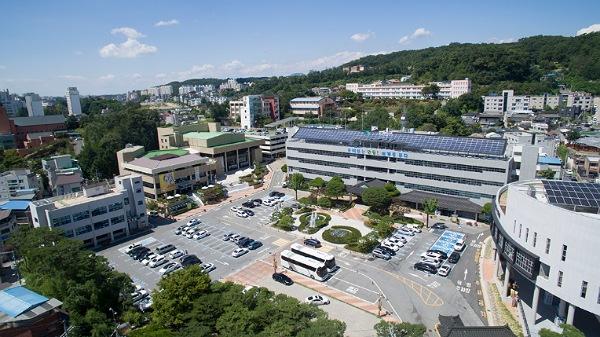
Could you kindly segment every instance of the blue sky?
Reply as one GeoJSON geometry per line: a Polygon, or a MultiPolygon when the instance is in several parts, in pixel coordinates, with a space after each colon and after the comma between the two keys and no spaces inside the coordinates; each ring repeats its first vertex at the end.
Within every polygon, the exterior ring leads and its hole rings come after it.
{"type": "Polygon", "coordinates": [[[77,86],[82,94],[118,93],[187,78],[280,75],[328,68],[368,54],[443,45],[453,42],[490,42],[499,43],[533,35],[555,35],[574,36],[582,28],[600,29],[600,1],[468,1],[324,1],[132,1],[100,0],[70,1],[26,1],[6,0],[2,4],[0,67],[0,88],[19,93],[34,91],[44,95],[63,95],[67,86],[77,86]]]}

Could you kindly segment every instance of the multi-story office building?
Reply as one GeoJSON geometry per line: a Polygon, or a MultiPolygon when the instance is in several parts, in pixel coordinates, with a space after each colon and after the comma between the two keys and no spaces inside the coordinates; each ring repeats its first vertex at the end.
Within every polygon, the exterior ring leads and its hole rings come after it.
{"type": "Polygon", "coordinates": [[[68,87],[66,93],[66,98],[67,102],[68,112],[70,116],[78,116],[82,113],[79,93],[76,87],[68,87]]]}
{"type": "Polygon", "coordinates": [[[82,191],[65,195],[31,202],[31,212],[34,227],[43,227],[63,230],[65,236],[80,240],[87,246],[96,247],[110,244],[131,234],[132,232],[147,226],[147,218],[142,177],[138,175],[123,175],[114,177],[114,188],[106,182],[85,186],[82,191]]]}
{"type": "Polygon", "coordinates": [[[291,100],[290,102],[291,112],[295,115],[303,116],[307,115],[318,116],[322,116],[325,111],[330,110],[335,110],[336,106],[334,101],[328,97],[299,97],[291,100]]]}
{"type": "Polygon", "coordinates": [[[374,178],[395,183],[403,193],[415,190],[425,192],[421,194],[443,195],[456,198],[458,204],[464,201],[468,201],[481,205],[491,200],[499,188],[508,182],[512,161],[505,153],[507,140],[497,139],[457,137],[408,133],[369,132],[355,131],[341,129],[302,127],[290,132],[286,147],[288,169],[290,173],[299,172],[311,179],[318,177],[329,178],[335,176],[341,177],[348,186],[374,178]]]}
{"type": "Polygon", "coordinates": [[[40,192],[41,184],[40,178],[29,170],[27,169],[16,169],[14,170],[6,171],[0,174],[0,200],[4,199],[19,198],[32,198],[40,192]]]}
{"type": "Polygon", "coordinates": [[[117,157],[120,174],[138,174],[142,177],[144,193],[146,197],[153,199],[179,193],[186,193],[214,182],[216,177],[217,165],[215,161],[183,149],[159,150],[146,153],[143,146],[129,146],[117,152],[117,157]]]}
{"type": "Polygon", "coordinates": [[[44,112],[42,102],[42,100],[38,94],[32,93],[25,96],[26,106],[28,112],[28,116],[31,117],[44,116],[44,112]]]}
{"type": "Polygon", "coordinates": [[[503,282],[502,296],[507,296],[510,288],[518,287],[519,297],[524,305],[527,322],[530,326],[530,330],[537,330],[538,313],[545,313],[541,320],[555,321],[557,315],[562,322],[590,328],[596,335],[600,324],[596,318],[600,315],[600,270],[595,267],[596,247],[600,241],[600,184],[570,182],[554,180],[531,180],[529,181],[512,183],[501,188],[494,199],[493,224],[491,228],[492,237],[496,244],[497,277],[503,282]]]}
{"type": "Polygon", "coordinates": [[[288,136],[287,132],[283,129],[276,130],[272,130],[260,132],[261,131],[251,132],[245,132],[246,137],[253,139],[259,139],[264,140],[264,144],[260,145],[260,148],[262,152],[262,157],[270,159],[276,158],[285,157],[286,151],[286,143],[288,136]]]}
{"type": "Polygon", "coordinates": [[[273,121],[278,120],[280,115],[279,112],[279,100],[277,96],[248,95],[242,97],[242,99],[238,101],[230,101],[230,116],[235,117],[239,116],[241,127],[245,129],[256,127],[256,123],[261,116],[268,116],[273,121]]]}
{"type": "MultiPolygon", "coordinates": [[[[346,89],[353,92],[362,94],[366,98],[378,98],[401,99],[422,99],[426,98],[422,91],[427,85],[401,83],[386,81],[388,82],[381,81],[370,84],[346,83],[346,89]]],[[[449,82],[432,82],[429,84],[434,84],[438,86],[440,90],[437,96],[444,99],[456,98],[464,94],[471,92],[471,82],[467,77],[463,80],[453,80],[449,82]]]]}
{"type": "Polygon", "coordinates": [[[20,109],[24,107],[23,101],[19,100],[15,94],[11,95],[7,89],[3,91],[0,90],[0,104],[5,108],[6,114],[10,117],[16,117],[20,109]]]}
{"type": "Polygon", "coordinates": [[[543,110],[547,108],[554,109],[558,108],[563,104],[568,108],[575,107],[581,109],[581,111],[591,111],[594,105],[593,101],[594,97],[590,94],[582,92],[564,92],[559,95],[550,95],[546,94],[540,95],[515,95],[513,90],[503,90],[500,95],[494,94],[482,97],[484,101],[484,112],[500,112],[504,113],[508,112],[517,111],[543,110]]]}
{"type": "Polygon", "coordinates": [[[45,172],[48,178],[49,186],[53,196],[58,196],[72,193],[80,191],[83,180],[81,168],[79,166],[78,162],[69,155],[58,155],[42,160],[42,168],[45,172]]]}
{"type": "Polygon", "coordinates": [[[262,162],[262,152],[260,148],[264,141],[260,139],[254,139],[248,138],[242,133],[221,132],[219,123],[197,123],[199,124],[184,125],[177,127],[157,127],[159,146],[161,150],[175,149],[184,148],[193,153],[197,153],[204,157],[213,158],[216,162],[217,175],[221,175],[226,172],[242,169],[249,167],[256,162],[262,162]]]}

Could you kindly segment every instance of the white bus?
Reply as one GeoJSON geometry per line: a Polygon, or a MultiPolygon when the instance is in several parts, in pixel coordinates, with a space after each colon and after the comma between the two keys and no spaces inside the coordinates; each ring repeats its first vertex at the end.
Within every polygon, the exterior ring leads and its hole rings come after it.
{"type": "Polygon", "coordinates": [[[281,259],[281,266],[285,268],[296,272],[302,274],[311,278],[320,281],[325,281],[328,275],[327,269],[323,263],[317,261],[294,253],[288,250],[283,250],[280,255],[281,259]]]}
{"type": "Polygon", "coordinates": [[[328,271],[328,272],[332,272],[338,269],[334,256],[306,246],[297,243],[293,243],[290,248],[291,251],[296,254],[324,263],[328,271]]]}

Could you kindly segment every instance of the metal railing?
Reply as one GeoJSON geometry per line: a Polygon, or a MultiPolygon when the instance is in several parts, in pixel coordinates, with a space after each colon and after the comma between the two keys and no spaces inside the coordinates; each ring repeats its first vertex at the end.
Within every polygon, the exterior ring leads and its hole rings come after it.
{"type": "Polygon", "coordinates": [[[528,323],[527,324],[527,319],[525,314],[521,300],[519,299],[517,302],[518,308],[519,306],[519,311],[523,321],[524,333],[525,337],[531,337],[531,335],[528,323]]]}

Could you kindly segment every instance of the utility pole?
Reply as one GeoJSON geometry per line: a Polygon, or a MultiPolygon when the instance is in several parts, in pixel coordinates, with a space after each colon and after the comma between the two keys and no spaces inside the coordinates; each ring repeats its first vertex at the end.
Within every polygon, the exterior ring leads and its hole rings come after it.
{"type": "Polygon", "coordinates": [[[380,293],[377,300],[378,312],[378,317],[381,317],[382,303],[383,295],[380,293]]]}

